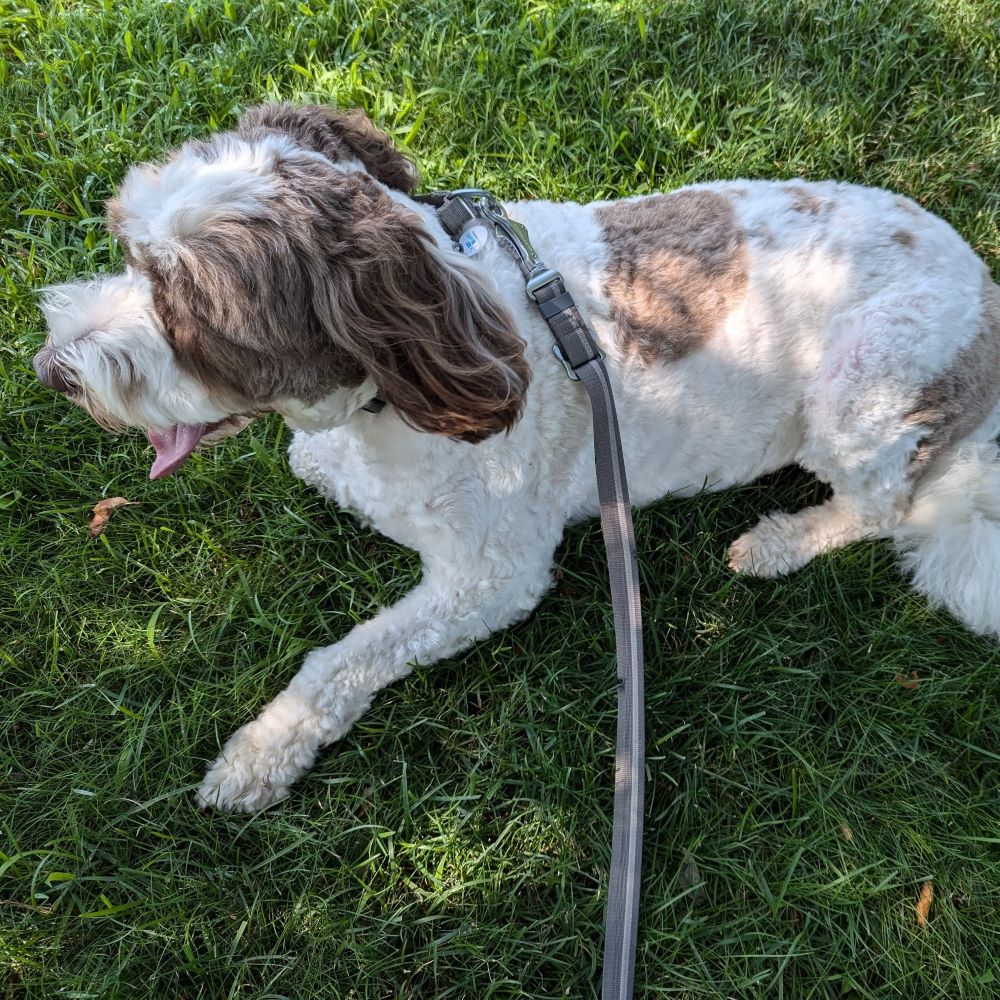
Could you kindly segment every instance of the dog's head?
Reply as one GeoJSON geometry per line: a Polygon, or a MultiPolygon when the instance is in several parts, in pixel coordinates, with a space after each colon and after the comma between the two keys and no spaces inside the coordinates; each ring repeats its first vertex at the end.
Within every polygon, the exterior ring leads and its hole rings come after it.
{"type": "Polygon", "coordinates": [[[311,431],[337,425],[377,393],[415,428],[474,442],[510,428],[521,413],[529,375],[521,341],[501,300],[481,271],[435,239],[406,197],[418,183],[415,168],[362,113],[278,103],[249,110],[235,131],[184,144],[163,162],[133,166],[108,208],[108,225],[122,244],[128,266],[123,274],[48,288],[42,298],[50,335],[33,363],[42,382],[78,403],[107,428],[142,427],[158,451],[150,476],[167,475],[180,466],[197,444],[235,434],[257,413],[275,409],[311,431]]]}

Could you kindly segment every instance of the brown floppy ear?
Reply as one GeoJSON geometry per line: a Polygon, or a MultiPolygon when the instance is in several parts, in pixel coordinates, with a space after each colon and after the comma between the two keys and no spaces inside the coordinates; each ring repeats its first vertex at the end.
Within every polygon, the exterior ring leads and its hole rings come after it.
{"type": "Polygon", "coordinates": [[[352,158],[359,160],[370,174],[384,184],[407,193],[412,193],[419,185],[419,174],[413,162],[396,148],[388,136],[374,125],[361,109],[342,110],[322,105],[298,105],[287,102],[257,106],[246,111],[239,121],[238,133],[251,140],[267,131],[284,133],[304,148],[320,152],[335,163],[352,158]]]}
{"type": "Polygon", "coordinates": [[[315,238],[326,248],[327,280],[313,283],[316,311],[336,342],[360,363],[379,388],[381,396],[409,423],[419,429],[474,443],[512,427],[521,414],[530,377],[522,341],[504,304],[483,272],[453,251],[440,248],[415,214],[407,212],[356,174],[347,176],[357,185],[351,206],[345,206],[343,188],[328,207],[313,199],[320,213],[315,238]]]}
{"type": "MultiPolygon", "coordinates": [[[[157,234],[127,243],[130,256],[151,281],[154,303],[179,364],[214,391],[239,395],[260,409],[296,399],[310,404],[371,378],[382,397],[413,427],[473,443],[512,427],[522,411],[530,376],[523,343],[502,300],[483,270],[452,250],[439,247],[416,211],[398,203],[364,171],[345,170],[296,146],[273,157],[267,197],[248,209],[238,184],[232,197],[216,197],[212,225],[186,226],[183,217],[162,242],[157,234]]],[[[108,212],[117,235],[128,240],[126,204],[113,201],[108,212]]]]}

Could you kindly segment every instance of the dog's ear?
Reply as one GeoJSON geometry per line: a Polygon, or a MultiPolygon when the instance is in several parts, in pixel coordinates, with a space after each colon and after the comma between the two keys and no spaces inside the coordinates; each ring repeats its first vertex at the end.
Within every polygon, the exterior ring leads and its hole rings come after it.
{"type": "MultiPolygon", "coordinates": [[[[449,248],[440,248],[416,210],[402,205],[365,171],[343,169],[297,144],[254,158],[233,153],[231,137],[221,136],[214,146],[185,145],[168,165],[171,197],[165,200],[162,175],[146,170],[130,175],[108,217],[136,266],[150,278],[153,301],[179,364],[215,392],[238,393],[257,408],[295,399],[312,404],[342,389],[360,386],[368,376],[407,422],[421,429],[472,442],[511,428],[521,414],[530,375],[522,341],[494,285],[481,269],[449,248]],[[230,167],[220,177],[219,162],[230,167]]],[[[269,129],[250,143],[275,135],[269,129]]]]}
{"type": "Polygon", "coordinates": [[[238,132],[250,139],[264,131],[275,131],[287,134],[302,147],[322,153],[335,163],[352,158],[358,159],[371,175],[386,185],[410,194],[419,185],[419,174],[413,162],[396,148],[388,136],[374,125],[361,109],[344,110],[322,105],[300,105],[286,102],[263,105],[248,109],[239,120],[238,132]]]}
{"type": "Polygon", "coordinates": [[[327,247],[341,248],[327,254],[327,281],[313,284],[318,316],[326,323],[332,337],[365,368],[387,402],[394,406],[407,422],[420,429],[473,443],[511,428],[521,414],[530,377],[523,343],[505,306],[485,274],[454,251],[440,248],[415,214],[406,211],[381,192],[362,190],[372,187],[353,174],[359,189],[353,206],[345,215],[343,199],[333,202],[325,219],[334,231],[317,234],[327,247]]]}

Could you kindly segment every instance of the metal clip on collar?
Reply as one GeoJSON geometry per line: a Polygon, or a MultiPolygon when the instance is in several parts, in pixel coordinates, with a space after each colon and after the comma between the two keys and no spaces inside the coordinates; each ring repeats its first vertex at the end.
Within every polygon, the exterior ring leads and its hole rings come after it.
{"type": "MultiPolygon", "coordinates": [[[[471,219],[483,219],[492,224],[498,243],[511,254],[524,275],[526,293],[543,312],[544,316],[552,329],[552,313],[545,312],[538,294],[557,282],[565,293],[565,288],[561,272],[544,264],[532,246],[526,226],[510,218],[501,202],[485,189],[467,188],[445,193],[443,201],[442,216],[447,216],[447,228],[456,230],[449,233],[455,239],[471,219]]],[[[553,329],[557,342],[553,347],[553,353],[560,362],[571,380],[579,381],[579,377],[560,342],[560,338],[553,329]]],[[[603,354],[593,342],[593,355],[603,359],[603,354]]]]}
{"type": "Polygon", "coordinates": [[[525,276],[527,294],[537,303],[537,293],[543,288],[563,278],[561,273],[544,265],[532,245],[526,228],[520,223],[510,218],[502,204],[489,192],[484,189],[467,188],[449,192],[445,199],[449,202],[459,200],[468,212],[470,218],[484,218],[493,225],[498,242],[509,250],[525,276]]]}

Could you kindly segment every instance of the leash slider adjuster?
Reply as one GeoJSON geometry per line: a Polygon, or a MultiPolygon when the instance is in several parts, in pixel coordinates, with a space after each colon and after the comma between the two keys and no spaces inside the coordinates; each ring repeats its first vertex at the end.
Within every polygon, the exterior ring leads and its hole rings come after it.
{"type": "MultiPolygon", "coordinates": [[[[580,377],[563,353],[558,343],[553,345],[553,352],[564,368],[569,379],[576,381],[580,381],[580,377]]],[[[581,365],[600,359],[602,362],[605,358],[605,354],[595,347],[596,354],[592,357],[586,359],[581,365]]]]}
{"type": "Polygon", "coordinates": [[[537,295],[540,290],[557,281],[562,279],[561,273],[555,269],[542,267],[544,268],[537,268],[528,276],[525,286],[526,291],[530,298],[537,303],[538,301],[537,295]]]}

